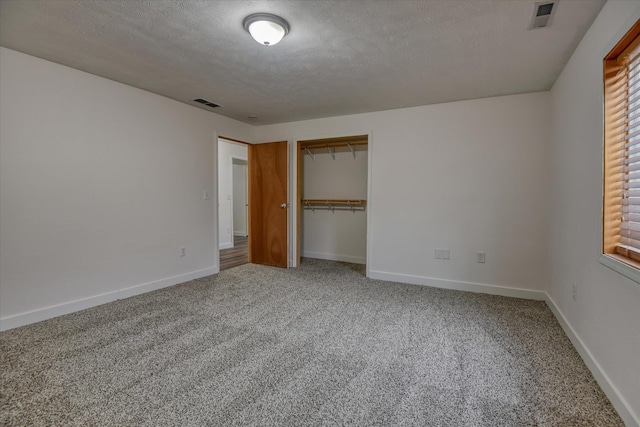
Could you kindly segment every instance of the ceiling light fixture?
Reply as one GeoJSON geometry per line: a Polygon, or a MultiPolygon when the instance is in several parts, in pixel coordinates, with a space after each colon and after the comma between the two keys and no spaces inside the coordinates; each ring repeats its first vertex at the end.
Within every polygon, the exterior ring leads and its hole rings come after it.
{"type": "Polygon", "coordinates": [[[289,24],[282,18],[273,14],[263,13],[257,13],[248,16],[244,19],[243,24],[244,29],[248,31],[257,42],[265,46],[271,46],[277,44],[289,31],[289,24]]]}

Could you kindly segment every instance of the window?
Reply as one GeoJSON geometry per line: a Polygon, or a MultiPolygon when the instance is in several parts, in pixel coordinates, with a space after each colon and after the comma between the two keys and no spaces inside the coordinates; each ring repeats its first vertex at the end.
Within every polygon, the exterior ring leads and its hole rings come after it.
{"type": "Polygon", "coordinates": [[[603,253],[610,254],[640,269],[640,40],[640,21],[638,21],[604,59],[604,115],[605,119],[604,166],[603,253]]]}

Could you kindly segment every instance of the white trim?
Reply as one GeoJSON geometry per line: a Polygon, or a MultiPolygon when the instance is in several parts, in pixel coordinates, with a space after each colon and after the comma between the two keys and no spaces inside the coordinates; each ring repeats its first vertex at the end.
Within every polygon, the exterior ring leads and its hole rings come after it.
{"type": "Polygon", "coordinates": [[[368,133],[368,137],[367,154],[368,158],[367,173],[368,173],[367,180],[367,209],[366,216],[367,214],[366,233],[366,250],[365,273],[365,277],[370,277],[371,272],[370,267],[372,263],[373,237],[372,227],[373,221],[372,217],[374,204],[373,203],[372,177],[373,167],[373,132],[371,129],[368,133]]]}
{"type": "Polygon", "coordinates": [[[538,290],[516,288],[486,284],[471,282],[458,281],[420,276],[402,274],[370,270],[369,278],[373,279],[396,282],[447,289],[481,293],[527,299],[545,301],[546,299],[546,292],[538,290]]]}
{"type": "Polygon", "coordinates": [[[219,138],[218,134],[215,130],[213,133],[213,168],[211,178],[213,182],[212,193],[212,201],[214,205],[213,213],[214,233],[213,239],[214,245],[214,258],[213,260],[215,269],[219,272],[220,258],[220,251],[219,244],[220,240],[219,227],[219,179],[218,175],[219,171],[218,163],[219,149],[219,138]]]}
{"type": "Polygon", "coordinates": [[[34,323],[93,307],[114,301],[127,298],[185,282],[210,275],[216,274],[220,271],[218,266],[213,266],[208,268],[133,286],[101,294],[59,304],[6,317],[0,319],[0,331],[7,330],[34,323]]]}
{"type": "Polygon", "coordinates": [[[557,319],[562,328],[594,377],[624,422],[627,427],[640,427],[640,419],[634,412],[604,371],[593,355],[588,349],[566,319],[549,294],[546,294],[546,300],[547,304],[557,319]]]}
{"type": "Polygon", "coordinates": [[[235,236],[244,237],[248,237],[246,232],[240,231],[234,231],[233,234],[235,236]]]}
{"type": "Polygon", "coordinates": [[[235,235],[233,220],[233,205],[234,201],[233,190],[233,163],[234,159],[246,162],[248,167],[248,145],[231,141],[221,137],[216,136],[214,143],[214,157],[215,193],[216,191],[215,199],[216,227],[217,232],[215,242],[217,242],[218,250],[217,259],[219,264],[219,250],[234,248],[233,239],[233,235],[235,235]],[[222,238],[220,234],[220,218],[220,205],[219,182],[220,178],[219,163],[219,159],[220,141],[233,146],[244,148],[245,150],[244,156],[238,156],[233,154],[229,154],[226,160],[229,167],[229,182],[231,185],[231,191],[229,195],[229,223],[225,225],[229,228],[231,236],[225,237],[226,242],[221,242],[222,238]]]}
{"type": "MultiPolygon", "coordinates": [[[[640,427],[640,419],[634,412],[569,323],[548,293],[541,291],[506,287],[469,282],[464,282],[376,271],[372,270],[370,278],[374,279],[465,291],[545,301],[588,368],[620,416],[628,427],[640,427]]],[[[98,295],[2,318],[0,318],[0,332],[93,307],[114,301],[127,298],[203,277],[219,273],[219,266],[214,266],[205,269],[199,270],[98,295]]],[[[340,261],[351,262],[358,257],[345,257],[351,259],[335,259],[340,261]]],[[[320,258],[316,252],[314,258],[320,258]]],[[[308,256],[313,253],[304,253],[308,256]]]]}
{"type": "MultiPolygon", "coordinates": [[[[287,234],[286,239],[286,248],[287,252],[286,257],[288,261],[293,256],[294,248],[291,244],[290,235],[293,215],[292,211],[297,210],[297,208],[292,208],[292,201],[297,199],[297,197],[292,198],[290,193],[291,183],[294,179],[297,181],[297,171],[292,175],[292,167],[291,160],[292,152],[297,151],[293,149],[290,140],[286,139],[287,147],[287,152],[286,159],[287,163],[286,168],[287,175],[286,180],[286,187],[285,191],[286,197],[286,221],[285,230],[287,234]]],[[[291,267],[287,262],[287,268],[291,267]]]]}
{"type": "Polygon", "coordinates": [[[506,287],[479,283],[455,281],[442,279],[377,271],[371,270],[369,277],[373,279],[450,289],[528,299],[545,301],[574,347],[624,422],[627,427],[640,427],[640,418],[633,411],[631,407],[618,390],[564,316],[551,297],[547,292],[535,290],[506,287]]]}
{"type": "Polygon", "coordinates": [[[640,270],[624,262],[617,259],[615,255],[603,254],[599,257],[599,262],[603,265],[632,280],[637,283],[640,283],[640,270]]]}
{"type": "Polygon", "coordinates": [[[316,252],[306,251],[301,251],[301,257],[319,259],[352,263],[357,264],[366,264],[366,257],[363,257],[346,255],[327,253],[316,252]]]}
{"type": "Polygon", "coordinates": [[[229,227],[230,234],[229,238],[231,239],[231,247],[233,247],[233,241],[234,219],[234,213],[233,209],[234,203],[234,197],[233,190],[234,192],[233,173],[233,155],[229,155],[229,180],[230,184],[229,203],[230,203],[229,208],[230,214],[228,227],[229,227]]]}
{"type": "MultiPolygon", "coordinates": [[[[319,133],[314,132],[288,140],[291,153],[289,157],[290,189],[291,200],[297,200],[297,194],[298,142],[302,141],[320,139],[328,139],[342,136],[361,135],[368,135],[367,155],[368,157],[367,174],[367,206],[366,213],[367,217],[366,236],[367,241],[366,246],[366,257],[365,262],[345,261],[366,265],[366,276],[369,277],[369,265],[371,264],[372,242],[372,163],[372,150],[373,142],[371,129],[367,131],[359,130],[344,130],[340,131],[332,131],[328,133],[321,132],[319,133]]],[[[296,267],[297,239],[297,206],[291,205],[289,216],[290,244],[289,267],[296,267]]],[[[335,258],[322,258],[320,259],[339,260],[335,258]]],[[[301,257],[304,256],[301,248],[301,257]]],[[[315,258],[321,258],[318,256],[312,256],[315,258]]]]}
{"type": "Polygon", "coordinates": [[[289,148],[288,157],[289,170],[288,175],[289,193],[288,197],[289,201],[288,216],[288,254],[289,260],[288,267],[293,268],[298,267],[297,262],[297,233],[297,185],[298,175],[297,171],[298,165],[298,161],[297,140],[291,140],[287,139],[289,148]]]}

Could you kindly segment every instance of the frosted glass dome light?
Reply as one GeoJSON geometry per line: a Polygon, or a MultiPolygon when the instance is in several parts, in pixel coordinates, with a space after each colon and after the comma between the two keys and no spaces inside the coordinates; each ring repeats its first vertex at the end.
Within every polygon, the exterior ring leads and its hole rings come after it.
{"type": "Polygon", "coordinates": [[[265,13],[256,13],[246,17],[243,22],[243,26],[257,42],[265,46],[271,46],[277,44],[289,31],[289,25],[285,20],[278,16],[265,13]]]}

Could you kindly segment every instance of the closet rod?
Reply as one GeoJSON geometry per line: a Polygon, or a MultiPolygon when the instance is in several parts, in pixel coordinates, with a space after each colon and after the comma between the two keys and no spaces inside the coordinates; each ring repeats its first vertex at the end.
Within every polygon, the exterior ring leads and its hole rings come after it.
{"type": "Polygon", "coordinates": [[[321,210],[329,210],[333,212],[336,210],[350,210],[353,214],[357,211],[364,211],[366,208],[366,200],[354,200],[332,199],[304,199],[302,201],[304,205],[304,209],[315,211],[316,209],[321,210]]]}
{"type": "Polygon", "coordinates": [[[306,210],[310,210],[314,212],[317,210],[337,211],[335,210],[342,211],[350,211],[355,213],[356,211],[360,212],[366,210],[366,206],[362,205],[363,206],[340,206],[342,205],[337,206],[331,205],[327,206],[317,205],[319,206],[313,205],[305,205],[304,208],[306,210]]]}

